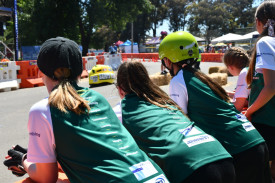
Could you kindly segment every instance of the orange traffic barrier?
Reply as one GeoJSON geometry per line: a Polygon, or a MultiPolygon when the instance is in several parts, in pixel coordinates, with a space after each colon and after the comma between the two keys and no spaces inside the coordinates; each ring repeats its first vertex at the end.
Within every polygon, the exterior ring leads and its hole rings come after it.
{"type": "Polygon", "coordinates": [[[95,53],[93,52],[89,53],[87,53],[87,56],[95,56],[95,53]]]}
{"type": "Polygon", "coordinates": [[[82,59],[83,67],[83,71],[81,75],[81,78],[87,78],[88,77],[88,73],[86,67],[87,60],[83,58],[82,59]]]}
{"type": "Polygon", "coordinates": [[[0,62],[9,62],[10,60],[6,58],[4,58],[0,60],[0,62]]]}
{"type": "Polygon", "coordinates": [[[158,53],[121,53],[122,61],[124,62],[128,60],[129,59],[141,59],[144,63],[145,61],[148,62],[157,62],[159,61],[159,57],[158,53]]]}
{"type": "Polygon", "coordinates": [[[220,62],[221,64],[222,60],[224,53],[201,53],[201,61],[204,62],[220,62]]]}
{"type": "Polygon", "coordinates": [[[82,58],[83,70],[86,70],[86,65],[87,61],[83,56],[82,58]]]}
{"type": "MultiPolygon", "coordinates": [[[[130,59],[140,59],[144,62],[156,62],[160,61],[158,53],[121,53],[122,61],[124,62],[130,59]]],[[[222,53],[202,53],[201,56],[201,61],[204,62],[222,62],[222,58],[224,54],[222,53]]]]}
{"type": "Polygon", "coordinates": [[[104,64],[104,62],[105,60],[103,55],[100,55],[96,56],[97,61],[98,59],[97,64],[105,65],[104,64]]]}
{"type": "Polygon", "coordinates": [[[16,65],[20,66],[20,70],[18,70],[17,77],[17,79],[21,79],[21,81],[19,85],[19,88],[28,88],[40,86],[43,86],[44,84],[41,77],[38,77],[38,70],[37,63],[34,59],[34,61],[16,61],[16,65]]]}

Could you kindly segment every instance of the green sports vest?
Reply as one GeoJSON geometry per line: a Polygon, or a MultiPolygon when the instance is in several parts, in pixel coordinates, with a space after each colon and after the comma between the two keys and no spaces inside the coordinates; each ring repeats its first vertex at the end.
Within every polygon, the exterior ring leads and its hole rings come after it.
{"type": "MultiPolygon", "coordinates": [[[[253,122],[266,125],[275,127],[275,96],[273,96],[266,104],[254,113],[252,115],[252,122],[253,122]]],[[[263,74],[261,73],[255,73],[254,77],[253,78],[250,96],[249,105],[249,106],[253,104],[257,98],[264,86],[264,81],[263,74]]]]}
{"type": "Polygon", "coordinates": [[[144,182],[155,183],[157,179],[164,180],[165,183],[168,182],[160,168],[142,151],[138,147],[134,140],[118,119],[109,104],[103,96],[96,92],[87,88],[81,88],[74,84],[75,88],[81,97],[85,98],[89,103],[91,109],[88,114],[78,115],[72,112],[64,113],[56,108],[50,107],[56,148],[57,160],[72,183],[131,183],[144,182]]]}
{"type": "Polygon", "coordinates": [[[186,85],[188,93],[188,115],[192,121],[203,130],[207,133],[215,137],[225,148],[228,152],[232,155],[242,152],[260,143],[264,142],[264,140],[252,124],[248,121],[244,115],[237,111],[232,103],[228,103],[223,100],[219,97],[204,83],[194,76],[194,74],[186,70],[183,70],[183,75],[186,85]]]}
{"type": "Polygon", "coordinates": [[[122,109],[122,121],[124,125],[134,138],[141,149],[149,155],[149,157],[157,163],[171,182],[176,183],[182,182],[197,169],[202,166],[215,161],[231,157],[218,141],[211,136],[205,133],[179,111],[159,107],[148,102],[140,98],[135,94],[127,94],[121,103],[122,109]]]}

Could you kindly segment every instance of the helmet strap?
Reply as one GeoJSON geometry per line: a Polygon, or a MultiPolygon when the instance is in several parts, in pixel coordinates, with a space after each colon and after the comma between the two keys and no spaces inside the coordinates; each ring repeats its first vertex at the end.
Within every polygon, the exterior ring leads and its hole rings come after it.
{"type": "Polygon", "coordinates": [[[174,71],[173,64],[175,64],[171,62],[171,67],[172,65],[171,69],[168,68],[165,63],[164,59],[161,60],[163,66],[168,69],[169,72],[172,77],[174,77],[175,76],[174,71]]]}
{"type": "Polygon", "coordinates": [[[197,61],[197,58],[193,59],[188,59],[181,62],[182,64],[186,64],[190,66],[194,65],[197,61]]]}
{"type": "Polygon", "coordinates": [[[170,70],[168,69],[171,76],[174,77],[175,76],[174,71],[174,65],[173,64],[175,63],[172,63],[171,67],[172,66],[170,70]]]}
{"type": "Polygon", "coordinates": [[[164,58],[163,60],[162,58],[161,62],[163,66],[169,70],[165,64],[164,58]]]}
{"type": "Polygon", "coordinates": [[[192,59],[188,59],[178,62],[177,63],[179,67],[180,65],[180,67],[185,64],[190,67],[191,67],[196,63],[198,59],[196,58],[192,59]]]}

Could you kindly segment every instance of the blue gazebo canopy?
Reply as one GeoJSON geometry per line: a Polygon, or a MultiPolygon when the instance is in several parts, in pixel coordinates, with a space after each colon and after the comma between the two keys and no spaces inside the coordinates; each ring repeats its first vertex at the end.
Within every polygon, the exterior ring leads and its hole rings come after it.
{"type": "MultiPolygon", "coordinates": [[[[126,40],[124,43],[119,45],[120,46],[131,46],[132,42],[130,40],[126,40]]],[[[135,45],[137,45],[137,43],[132,44],[135,45]]]]}

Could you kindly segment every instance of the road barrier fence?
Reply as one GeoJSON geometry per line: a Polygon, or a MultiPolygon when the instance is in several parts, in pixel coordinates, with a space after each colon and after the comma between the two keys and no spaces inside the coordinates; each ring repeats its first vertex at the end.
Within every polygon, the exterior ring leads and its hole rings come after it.
{"type": "MultiPolygon", "coordinates": [[[[39,86],[43,86],[42,78],[38,76],[38,69],[36,60],[31,60],[27,61],[18,61],[0,62],[0,91],[4,91],[9,90],[21,88],[27,88],[39,86]]],[[[104,54],[93,56],[86,56],[82,58],[83,64],[83,72],[81,76],[83,78],[88,77],[89,73],[95,65],[100,64],[109,65],[113,70],[117,70],[120,64],[123,62],[134,60],[142,62],[160,62],[158,53],[124,53],[112,54],[104,53],[104,54]]],[[[201,53],[201,62],[222,62],[223,53],[201,53]]]]}

